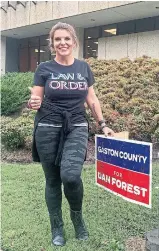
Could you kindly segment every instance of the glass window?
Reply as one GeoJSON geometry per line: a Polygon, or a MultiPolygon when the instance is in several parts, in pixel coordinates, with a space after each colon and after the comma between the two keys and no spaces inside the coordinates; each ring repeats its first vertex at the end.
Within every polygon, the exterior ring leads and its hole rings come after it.
{"type": "Polygon", "coordinates": [[[33,72],[34,72],[37,67],[37,66],[39,63],[40,54],[39,50],[40,46],[40,37],[33,37],[29,38],[29,70],[33,72]]]}
{"type": "Polygon", "coordinates": [[[87,58],[92,57],[97,58],[98,56],[98,40],[96,39],[88,39],[90,40],[85,40],[85,45],[84,54],[84,58],[87,58]]]}
{"type": "Polygon", "coordinates": [[[116,36],[117,34],[117,24],[113,24],[111,25],[107,25],[102,27],[102,37],[107,37],[116,36]]]}
{"type": "Polygon", "coordinates": [[[89,28],[85,29],[84,36],[85,37],[84,44],[84,58],[87,58],[92,57],[97,58],[98,56],[98,38],[101,37],[101,27],[91,27],[93,28],[89,28]]]}
{"type": "Polygon", "coordinates": [[[94,28],[89,28],[85,29],[85,36],[84,34],[85,39],[89,39],[96,38],[96,39],[100,37],[100,28],[98,27],[92,27],[94,28]]]}
{"type": "Polygon", "coordinates": [[[47,61],[51,59],[51,53],[48,46],[48,40],[45,40],[48,38],[48,34],[44,36],[38,37],[34,37],[23,39],[20,40],[19,55],[19,59],[20,71],[23,72],[30,71],[34,72],[38,64],[41,62],[47,61]],[[40,45],[41,43],[41,47],[40,45]]]}
{"type": "Polygon", "coordinates": [[[49,35],[43,35],[45,36],[40,36],[40,46],[47,46],[49,43],[48,39],[49,35]]]}
{"type": "Polygon", "coordinates": [[[39,49],[36,47],[33,47],[29,48],[29,71],[30,71],[34,72],[37,67],[38,63],[39,64],[38,60],[39,62],[39,49]]]}
{"type": "Polygon", "coordinates": [[[29,38],[29,45],[30,47],[37,46],[38,48],[39,44],[39,37],[31,37],[33,38],[29,38]]]}
{"type": "Polygon", "coordinates": [[[136,20],[136,32],[139,32],[150,31],[154,30],[155,24],[155,19],[153,18],[148,18],[144,19],[136,20]]]}
{"type": "Polygon", "coordinates": [[[19,51],[19,71],[22,72],[28,72],[29,70],[29,66],[28,61],[29,63],[29,58],[28,47],[24,48],[20,48],[19,51]]]}
{"type": "Polygon", "coordinates": [[[24,48],[28,47],[28,38],[23,38],[25,39],[20,39],[20,43],[19,44],[20,48],[24,48]]]}
{"type": "Polygon", "coordinates": [[[40,62],[44,62],[50,60],[51,58],[51,54],[49,50],[48,46],[40,46],[40,62]]]}
{"type": "Polygon", "coordinates": [[[120,35],[134,33],[135,31],[135,21],[130,21],[126,22],[118,23],[117,28],[117,35],[120,35]]]}
{"type": "Polygon", "coordinates": [[[158,30],[159,28],[159,16],[155,18],[155,30],[158,30]]]}

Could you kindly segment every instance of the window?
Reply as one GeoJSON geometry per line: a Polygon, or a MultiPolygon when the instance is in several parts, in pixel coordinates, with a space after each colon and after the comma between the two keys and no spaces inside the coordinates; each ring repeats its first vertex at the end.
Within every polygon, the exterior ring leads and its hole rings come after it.
{"type": "Polygon", "coordinates": [[[39,45],[39,37],[33,37],[28,39],[29,41],[29,47],[33,47],[34,46],[38,47],[39,45]]]}
{"type": "Polygon", "coordinates": [[[40,47],[40,37],[31,37],[33,38],[29,38],[29,70],[33,72],[34,72],[36,68],[39,63],[40,53],[39,55],[40,47]]]}
{"type": "Polygon", "coordinates": [[[34,72],[39,63],[39,48],[38,50],[37,46],[33,46],[35,47],[30,47],[29,50],[29,71],[30,71],[34,72]]]}
{"type": "Polygon", "coordinates": [[[19,44],[20,48],[24,48],[28,47],[28,38],[23,38],[25,39],[20,39],[20,43],[19,44]]]}
{"type": "Polygon", "coordinates": [[[48,38],[49,40],[49,35],[43,35],[45,36],[40,36],[40,46],[48,46],[49,45],[49,41],[48,38]]]}
{"type": "Polygon", "coordinates": [[[159,16],[155,18],[155,30],[159,30],[159,16]]]}
{"type": "Polygon", "coordinates": [[[102,37],[107,37],[116,36],[117,34],[117,24],[113,24],[111,25],[107,25],[102,27],[102,37]]]}
{"type": "Polygon", "coordinates": [[[89,28],[85,29],[85,36],[84,34],[85,38],[86,39],[90,39],[94,38],[95,39],[99,38],[100,34],[100,28],[98,27],[92,27],[94,28],[89,28]]]}
{"type": "Polygon", "coordinates": [[[87,58],[92,57],[97,58],[98,54],[98,39],[88,39],[90,40],[85,40],[85,45],[84,58],[87,58]]]}
{"type": "Polygon", "coordinates": [[[51,59],[51,53],[49,47],[49,35],[43,35],[45,36],[41,36],[40,39],[40,62],[42,62],[47,61],[51,59]]]}
{"type": "Polygon", "coordinates": [[[47,46],[40,46],[40,62],[44,62],[50,60],[51,58],[51,54],[49,50],[49,47],[47,46]]]}
{"type": "Polygon", "coordinates": [[[28,72],[29,70],[29,64],[28,66],[29,62],[29,58],[28,55],[29,55],[28,51],[28,47],[23,47],[25,48],[20,48],[19,51],[19,71],[22,72],[28,72]]]}
{"type": "Polygon", "coordinates": [[[22,39],[20,40],[19,51],[19,67],[20,72],[34,71],[32,72],[34,72],[37,66],[41,62],[47,61],[51,59],[51,55],[48,44],[48,35],[44,35],[44,36],[37,37],[33,37],[22,39]]]}
{"type": "Polygon", "coordinates": [[[51,53],[49,47],[49,43],[48,39],[49,35],[43,35],[45,36],[41,36],[40,39],[40,62],[42,62],[47,61],[51,59],[51,53]]]}
{"type": "Polygon", "coordinates": [[[118,24],[117,27],[117,35],[121,35],[133,33],[135,32],[135,22],[133,21],[129,21],[127,22],[123,22],[118,24]]]}
{"type": "Polygon", "coordinates": [[[94,28],[89,28],[85,29],[84,36],[85,40],[84,41],[84,58],[87,58],[92,57],[97,58],[98,54],[98,39],[101,35],[101,27],[92,27],[94,28]]]}
{"type": "Polygon", "coordinates": [[[154,30],[155,24],[155,19],[153,18],[147,18],[145,19],[138,20],[134,23],[136,23],[136,32],[139,32],[150,31],[154,30]]]}

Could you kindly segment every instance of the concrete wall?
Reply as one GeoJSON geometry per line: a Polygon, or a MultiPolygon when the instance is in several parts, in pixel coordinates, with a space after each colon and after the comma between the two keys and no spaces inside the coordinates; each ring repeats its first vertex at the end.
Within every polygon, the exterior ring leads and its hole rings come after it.
{"type": "Polygon", "coordinates": [[[0,75],[1,75],[5,74],[5,70],[6,58],[6,37],[2,37],[1,35],[1,51],[0,55],[1,65],[1,71],[0,75]]]}
{"type": "Polygon", "coordinates": [[[134,1],[36,1],[36,5],[31,1],[25,1],[26,5],[25,8],[22,4],[15,2],[14,3],[15,10],[11,7],[7,7],[6,12],[2,9],[0,10],[1,14],[1,30],[13,29],[14,28],[43,22],[62,18],[66,17],[73,16],[80,14],[99,10],[115,7],[122,5],[125,5],[134,2],[134,1]]]}
{"type": "Polygon", "coordinates": [[[100,38],[98,41],[98,59],[108,59],[106,60],[113,59],[120,59],[125,57],[129,57],[132,60],[138,57],[140,57],[144,55],[150,56],[150,57],[159,59],[159,30],[154,31],[146,32],[130,34],[105,38],[100,38]]]}
{"type": "Polygon", "coordinates": [[[18,66],[19,62],[18,45],[19,43],[17,39],[9,38],[7,38],[6,41],[6,68],[6,72],[17,72],[19,71],[19,67],[18,66]]]}

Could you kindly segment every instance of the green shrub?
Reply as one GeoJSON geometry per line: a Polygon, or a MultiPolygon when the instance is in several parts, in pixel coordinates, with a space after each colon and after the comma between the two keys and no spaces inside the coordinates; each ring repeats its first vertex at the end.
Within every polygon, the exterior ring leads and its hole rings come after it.
{"type": "Polygon", "coordinates": [[[4,126],[6,126],[7,124],[11,124],[9,123],[13,122],[13,118],[4,116],[1,116],[1,127],[3,130],[4,126]]]}
{"type": "Polygon", "coordinates": [[[19,73],[13,72],[15,73],[8,73],[1,77],[1,91],[2,95],[1,102],[1,114],[4,115],[8,116],[9,115],[20,110],[22,106],[22,105],[26,103],[30,95],[30,91],[28,90],[28,86],[32,86],[33,78],[33,73],[30,72],[26,73],[19,73]]]}
{"type": "Polygon", "coordinates": [[[33,128],[33,124],[34,122],[32,118],[28,116],[26,117],[22,115],[16,119],[6,118],[2,117],[2,136],[1,134],[2,143],[5,147],[6,149],[10,150],[14,150],[20,148],[24,148],[22,147],[27,146],[28,149],[29,147],[28,141],[29,142],[31,143],[33,128]]]}
{"type": "Polygon", "coordinates": [[[153,134],[152,137],[154,143],[157,142],[159,142],[159,127],[157,128],[156,129],[153,134]]]}
{"type": "Polygon", "coordinates": [[[4,144],[5,148],[9,150],[13,150],[24,147],[25,141],[24,137],[24,133],[22,129],[16,121],[12,121],[14,122],[5,125],[2,129],[2,136],[1,134],[2,143],[4,144]]]}
{"type": "MultiPolygon", "coordinates": [[[[127,58],[119,60],[99,60],[91,58],[87,60],[93,72],[94,72],[95,80],[94,88],[102,107],[103,115],[106,120],[108,126],[109,126],[117,132],[124,130],[129,130],[130,138],[144,141],[159,140],[158,135],[159,122],[154,128],[154,118],[159,112],[159,61],[145,56],[141,58],[138,58],[133,61],[127,58]]],[[[95,132],[94,126],[90,126],[94,134],[98,132],[98,127],[95,132]]],[[[90,114],[92,124],[94,122],[90,114]]]]}

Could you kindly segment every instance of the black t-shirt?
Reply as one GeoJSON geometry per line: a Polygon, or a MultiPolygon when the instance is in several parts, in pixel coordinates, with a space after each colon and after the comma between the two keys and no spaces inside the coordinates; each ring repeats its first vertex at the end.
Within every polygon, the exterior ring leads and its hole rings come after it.
{"type": "MultiPolygon", "coordinates": [[[[44,86],[44,93],[45,99],[49,100],[52,105],[56,105],[60,110],[62,109],[72,113],[75,111],[80,111],[84,109],[84,104],[86,97],[88,93],[88,88],[94,83],[94,79],[93,74],[88,64],[84,61],[79,60],[75,59],[73,64],[68,66],[63,65],[59,64],[54,60],[49,61],[40,63],[36,70],[34,77],[34,85],[39,86],[44,86]]],[[[79,122],[78,115],[76,121],[79,122]]],[[[56,122],[55,120],[51,122],[56,122]]]]}

